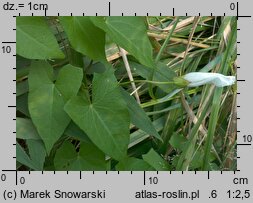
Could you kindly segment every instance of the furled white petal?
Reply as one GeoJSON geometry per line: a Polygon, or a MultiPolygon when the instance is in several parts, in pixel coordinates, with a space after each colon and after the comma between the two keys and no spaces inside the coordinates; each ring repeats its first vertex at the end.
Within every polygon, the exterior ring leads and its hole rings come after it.
{"type": "Polygon", "coordinates": [[[206,84],[213,84],[218,87],[230,86],[231,85],[235,83],[235,76],[227,76],[217,73],[210,73],[196,72],[192,72],[183,76],[183,78],[189,82],[188,86],[190,87],[194,87],[206,84]]]}

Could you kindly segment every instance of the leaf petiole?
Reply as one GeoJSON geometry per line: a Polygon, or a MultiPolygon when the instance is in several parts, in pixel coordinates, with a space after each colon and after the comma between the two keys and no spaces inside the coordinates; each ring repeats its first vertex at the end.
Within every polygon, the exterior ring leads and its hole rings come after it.
{"type": "Polygon", "coordinates": [[[129,84],[133,82],[137,83],[140,82],[138,83],[143,83],[158,84],[175,84],[175,82],[161,82],[157,81],[145,80],[132,80],[134,81],[130,81],[119,83],[121,85],[129,84]]]}

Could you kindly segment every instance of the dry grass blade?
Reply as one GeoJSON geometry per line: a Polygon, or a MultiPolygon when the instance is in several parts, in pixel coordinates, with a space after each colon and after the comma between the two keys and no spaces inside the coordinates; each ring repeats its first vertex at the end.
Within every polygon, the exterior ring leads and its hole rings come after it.
{"type": "Polygon", "coordinates": [[[133,76],[132,75],[130,66],[127,59],[126,52],[123,48],[119,47],[120,53],[123,59],[124,64],[127,71],[128,76],[130,81],[131,81],[131,85],[134,92],[135,97],[137,102],[138,103],[140,104],[141,103],[140,100],[136,86],[134,82],[133,76]]]}
{"type": "Polygon", "coordinates": [[[182,75],[182,72],[184,69],[186,57],[188,53],[190,45],[190,43],[192,40],[192,38],[194,34],[196,28],[200,19],[200,17],[195,17],[194,20],[193,26],[191,32],[189,36],[187,45],[186,49],[184,53],[183,61],[180,71],[180,75],[182,75]]]}
{"type": "MultiPolygon", "coordinates": [[[[175,29],[176,30],[177,30],[190,24],[194,21],[194,17],[190,17],[186,19],[181,21],[181,22],[178,23],[175,29]]],[[[166,31],[170,31],[172,29],[173,25],[170,25],[162,30],[166,31]]]]}
{"type": "MultiPolygon", "coordinates": [[[[172,38],[171,36],[170,41],[178,43],[186,44],[187,46],[188,42],[190,45],[201,48],[207,48],[211,47],[209,45],[195,42],[190,42],[190,43],[187,41],[189,40],[173,37],[172,38]]],[[[166,39],[168,34],[158,34],[156,33],[148,32],[148,36],[153,37],[157,39],[163,40],[161,39],[166,39]]]]}

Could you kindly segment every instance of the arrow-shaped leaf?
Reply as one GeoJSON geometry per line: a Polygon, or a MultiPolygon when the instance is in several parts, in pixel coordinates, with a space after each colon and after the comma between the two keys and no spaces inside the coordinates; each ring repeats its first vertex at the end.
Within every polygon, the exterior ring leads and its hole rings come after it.
{"type": "Polygon", "coordinates": [[[30,68],[30,72],[28,77],[29,83],[29,94],[28,101],[29,111],[33,122],[36,127],[39,134],[45,144],[46,149],[49,154],[52,147],[62,134],[69,123],[70,119],[64,110],[65,102],[73,96],[76,95],[81,85],[82,77],[82,69],[74,67],[70,65],[63,67],[59,74],[55,85],[52,80],[53,76],[53,70],[51,66],[45,62],[34,62],[30,68]]]}
{"type": "Polygon", "coordinates": [[[152,46],[147,35],[147,28],[145,24],[144,18],[140,17],[126,16],[121,17],[115,16],[109,17],[90,17],[94,24],[105,31],[112,40],[117,44],[126,50],[136,58],[139,62],[148,67],[154,68],[154,62],[152,56],[152,46]]]}
{"type": "Polygon", "coordinates": [[[65,17],[60,17],[60,21],[63,26],[65,31],[67,34],[71,44],[75,50],[85,55],[87,55],[92,59],[97,60],[106,61],[105,50],[105,35],[104,31],[94,25],[91,21],[89,17],[81,17],[63,16],[65,17]]]}
{"type": "Polygon", "coordinates": [[[86,133],[96,146],[102,150],[106,154],[117,160],[125,158],[129,141],[129,124],[130,122],[128,110],[120,91],[117,81],[113,73],[113,69],[108,69],[105,73],[101,74],[94,74],[92,93],[92,101],[90,101],[85,97],[78,96],[74,97],[66,104],[65,109],[74,122],[86,133]]]}
{"type": "Polygon", "coordinates": [[[58,44],[54,36],[46,22],[44,17],[35,16],[37,17],[17,17],[16,22],[17,26],[16,31],[17,29],[16,37],[17,35],[17,54],[24,57],[32,59],[45,59],[60,58],[64,58],[64,54],[60,49],[58,44]]]}

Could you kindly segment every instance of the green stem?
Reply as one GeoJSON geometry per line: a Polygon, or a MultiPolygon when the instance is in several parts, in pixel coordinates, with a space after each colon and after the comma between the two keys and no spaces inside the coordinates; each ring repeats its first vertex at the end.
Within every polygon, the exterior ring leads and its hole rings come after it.
{"type": "MultiPolygon", "coordinates": [[[[213,143],[215,133],[218,120],[218,116],[220,108],[220,104],[223,90],[223,88],[217,88],[215,91],[214,95],[212,108],[211,112],[211,116],[209,121],[207,138],[204,151],[203,165],[202,168],[204,170],[208,170],[210,169],[211,151],[211,147],[213,143]]],[[[233,22],[236,23],[235,17],[231,20],[232,28],[227,44],[226,50],[225,50],[223,59],[220,67],[220,71],[222,74],[226,74],[228,70],[229,66],[229,61],[231,57],[230,54],[233,53],[233,50],[236,39],[236,26],[233,26],[233,22]]]]}
{"type": "Polygon", "coordinates": [[[179,17],[176,17],[176,20],[172,28],[164,42],[158,53],[156,57],[155,62],[158,62],[160,59],[162,54],[168,43],[169,42],[172,35],[174,31],[179,20],[179,17]]]}
{"type": "Polygon", "coordinates": [[[143,80],[132,80],[134,81],[130,81],[119,83],[121,85],[129,84],[133,82],[137,83],[138,82],[146,83],[153,84],[175,84],[175,82],[161,82],[157,81],[143,80]]]}
{"type": "Polygon", "coordinates": [[[206,143],[204,151],[203,170],[208,171],[209,169],[210,159],[211,153],[211,149],[213,142],[215,132],[218,119],[218,115],[220,107],[220,99],[223,89],[224,88],[216,88],[213,99],[213,101],[211,113],[208,129],[207,137],[206,139],[206,143]]]}
{"type": "MultiPolygon", "coordinates": [[[[160,59],[162,54],[168,43],[169,42],[173,32],[174,32],[174,31],[179,20],[179,17],[176,17],[176,20],[172,28],[172,29],[165,40],[156,57],[155,62],[156,64],[160,59]]],[[[151,83],[149,86],[149,94],[151,97],[151,98],[155,99],[155,97],[153,91],[153,87],[151,83]]],[[[152,80],[153,80],[153,77],[156,70],[156,67],[154,67],[152,71],[151,75],[149,79],[152,80]]]]}
{"type": "Polygon", "coordinates": [[[187,143],[178,161],[177,165],[176,170],[180,170],[182,171],[187,170],[192,160],[192,156],[194,152],[196,143],[198,136],[198,132],[199,128],[203,121],[209,108],[207,107],[210,105],[205,105],[199,117],[197,122],[192,129],[187,143]]]}

